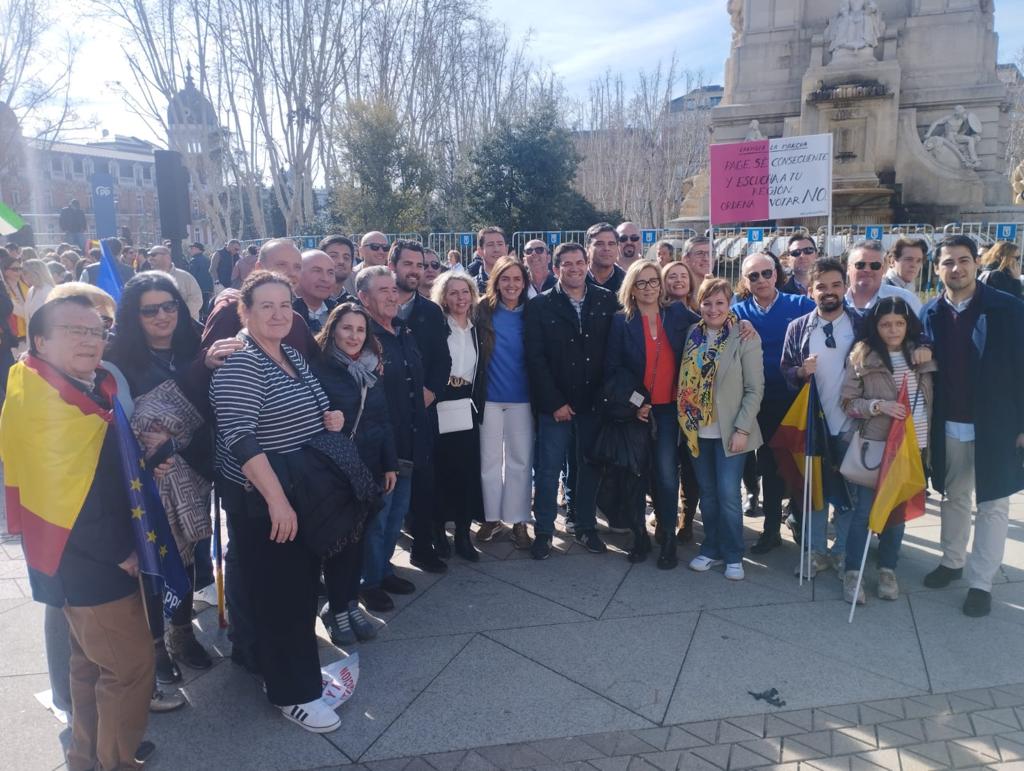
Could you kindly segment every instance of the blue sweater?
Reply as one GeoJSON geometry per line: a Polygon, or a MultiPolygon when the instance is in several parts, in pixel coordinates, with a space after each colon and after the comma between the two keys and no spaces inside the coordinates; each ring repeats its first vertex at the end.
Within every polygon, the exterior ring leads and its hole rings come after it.
{"type": "Polygon", "coordinates": [[[505,403],[526,403],[530,401],[525,359],[523,305],[512,312],[499,304],[492,317],[495,335],[495,346],[488,365],[487,401],[505,403]]]}
{"type": "Polygon", "coordinates": [[[792,395],[782,374],[780,365],[787,327],[791,321],[807,314],[815,309],[815,303],[806,296],[780,292],[771,308],[766,312],[759,307],[752,296],[735,304],[733,310],[739,318],[749,320],[760,336],[763,354],[765,388],[764,400],[792,400],[792,395]]]}

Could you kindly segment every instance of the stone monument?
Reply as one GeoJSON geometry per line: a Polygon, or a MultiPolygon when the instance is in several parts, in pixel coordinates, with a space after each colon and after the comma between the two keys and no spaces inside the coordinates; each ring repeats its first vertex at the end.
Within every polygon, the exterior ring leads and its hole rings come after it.
{"type": "MultiPolygon", "coordinates": [[[[752,136],[779,137],[832,132],[835,141],[833,214],[836,223],[945,222],[961,219],[964,213],[1011,205],[1014,197],[1005,166],[1010,106],[1007,85],[998,79],[996,69],[997,41],[992,0],[727,0],[734,36],[726,65],[724,99],[712,112],[713,142],[739,141],[752,136]]],[[[708,189],[705,181],[694,179],[680,216],[694,220],[707,216],[707,202],[695,197],[708,189]]]]}

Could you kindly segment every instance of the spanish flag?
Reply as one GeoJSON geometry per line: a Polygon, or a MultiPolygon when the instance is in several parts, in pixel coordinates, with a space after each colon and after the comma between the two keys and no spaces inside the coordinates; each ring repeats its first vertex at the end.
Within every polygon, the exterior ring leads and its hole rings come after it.
{"type": "MultiPolygon", "coordinates": [[[[104,439],[113,419],[113,410],[102,408],[45,361],[30,354],[10,369],[6,398],[0,418],[0,458],[3,462],[8,524],[11,533],[22,533],[26,560],[32,568],[53,576],[58,569],[68,537],[92,485],[104,439]]],[[[105,378],[100,385],[101,392],[113,403],[116,387],[113,378],[105,378]]]]}
{"type": "Polygon", "coordinates": [[[827,502],[840,506],[849,507],[849,494],[844,482],[838,472],[838,465],[816,386],[815,380],[812,376],[808,383],[804,385],[769,442],[769,446],[774,452],[779,472],[786,483],[791,496],[800,495],[804,488],[804,474],[806,457],[811,457],[811,505],[814,510],[822,510],[827,502]]]}
{"type": "Polygon", "coordinates": [[[903,420],[892,419],[879,472],[879,480],[869,517],[869,530],[879,534],[885,529],[923,515],[925,506],[925,475],[916,437],[912,412],[909,402],[907,380],[905,376],[897,399],[907,408],[907,418],[903,420]]]}

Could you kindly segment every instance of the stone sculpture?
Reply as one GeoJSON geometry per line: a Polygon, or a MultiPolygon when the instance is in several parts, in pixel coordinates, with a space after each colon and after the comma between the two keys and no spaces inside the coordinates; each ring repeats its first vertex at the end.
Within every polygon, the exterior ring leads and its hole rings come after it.
{"type": "Polygon", "coordinates": [[[878,8],[873,0],[841,0],[838,14],[830,20],[825,30],[825,38],[834,61],[864,60],[873,57],[873,49],[877,46],[884,31],[884,23],[878,8]]]}
{"type": "Polygon", "coordinates": [[[942,117],[931,124],[923,138],[924,146],[940,163],[943,155],[947,156],[950,149],[963,167],[975,169],[981,165],[977,153],[977,143],[983,131],[983,126],[979,118],[973,113],[967,112],[963,105],[956,105],[953,112],[942,117]]]}
{"type": "Polygon", "coordinates": [[[760,130],[758,120],[755,119],[750,121],[744,140],[747,141],[762,140],[766,138],[760,130]]]}

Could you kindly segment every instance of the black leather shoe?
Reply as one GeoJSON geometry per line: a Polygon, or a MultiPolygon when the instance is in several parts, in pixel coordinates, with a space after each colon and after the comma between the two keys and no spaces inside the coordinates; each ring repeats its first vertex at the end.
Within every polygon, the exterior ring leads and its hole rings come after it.
{"type": "Polygon", "coordinates": [[[991,610],[991,593],[977,588],[969,589],[962,608],[964,615],[971,617],[983,617],[989,614],[991,610]]]}
{"type": "Polygon", "coordinates": [[[454,539],[454,551],[461,558],[471,562],[479,562],[480,558],[479,552],[474,546],[468,530],[464,532],[456,531],[454,539]]]}
{"type": "Polygon", "coordinates": [[[688,523],[679,529],[676,535],[676,541],[680,544],[687,544],[693,541],[693,532],[692,523],[688,523]]]}
{"type": "Polygon", "coordinates": [[[388,612],[394,609],[394,602],[388,593],[382,588],[365,588],[360,591],[360,598],[364,606],[369,610],[373,612],[388,612]]]}
{"type": "Polygon", "coordinates": [[[932,571],[925,576],[922,583],[929,588],[945,588],[953,581],[962,578],[963,568],[954,569],[940,564],[932,571]]]}
{"type": "Polygon", "coordinates": [[[444,525],[439,524],[434,526],[434,540],[435,552],[437,556],[442,559],[449,559],[452,554],[451,542],[448,537],[447,532],[444,525]]]}
{"type": "Polygon", "coordinates": [[[658,569],[667,570],[676,568],[678,564],[678,559],[676,553],[676,541],[673,539],[667,539],[665,544],[663,544],[657,561],[657,565],[658,569]]]}
{"type": "Polygon", "coordinates": [[[410,563],[414,566],[426,572],[438,574],[444,574],[447,570],[447,564],[435,554],[428,554],[424,555],[410,555],[410,563]]]}
{"type": "Polygon", "coordinates": [[[161,684],[174,684],[182,681],[182,677],[180,670],[167,651],[163,639],[155,644],[155,669],[157,682],[161,684]]]}
{"type": "Polygon", "coordinates": [[[782,545],[781,536],[777,533],[763,533],[759,538],[757,542],[752,546],[750,550],[752,554],[765,554],[782,545]]]}
{"type": "Polygon", "coordinates": [[[389,594],[406,595],[411,594],[415,592],[415,584],[394,574],[389,574],[384,577],[379,587],[389,594]]]}
{"type": "Polygon", "coordinates": [[[652,549],[652,544],[649,536],[645,530],[638,536],[634,536],[634,544],[627,556],[628,561],[635,564],[646,561],[648,555],[652,549]]]}
{"type": "Polygon", "coordinates": [[[575,542],[585,547],[588,552],[597,554],[607,552],[607,546],[595,530],[591,529],[586,531],[578,532],[574,535],[575,542]]]}
{"type": "Polygon", "coordinates": [[[660,546],[664,543],[665,537],[665,532],[660,523],[655,525],[655,533],[654,540],[657,545],[660,546]]]}
{"type": "Polygon", "coordinates": [[[534,540],[530,548],[530,555],[535,560],[542,560],[546,559],[550,556],[552,544],[552,536],[549,534],[535,534],[534,540]]]}
{"type": "Polygon", "coordinates": [[[143,765],[152,757],[156,749],[156,747],[154,743],[150,741],[142,741],[135,752],[134,759],[136,764],[143,765]]]}

